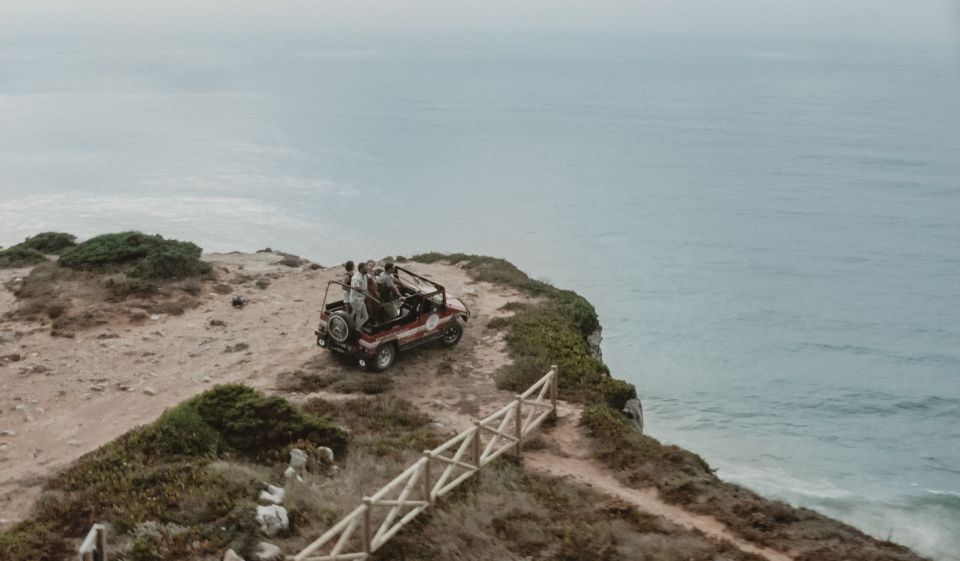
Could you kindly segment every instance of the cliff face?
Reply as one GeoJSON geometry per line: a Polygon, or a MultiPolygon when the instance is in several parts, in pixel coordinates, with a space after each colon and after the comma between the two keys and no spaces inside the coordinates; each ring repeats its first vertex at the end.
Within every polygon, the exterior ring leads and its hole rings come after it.
{"type": "MultiPolygon", "coordinates": [[[[136,425],[152,424],[163,411],[219,383],[245,383],[286,399],[349,430],[346,455],[338,455],[336,468],[287,485],[284,505],[290,510],[291,532],[272,540],[286,553],[294,553],[352,508],[362,495],[390,480],[428,448],[502,406],[554,364],[560,364],[562,398],[556,424],[526,444],[522,462],[506,462],[440,504],[426,522],[406,530],[380,554],[382,558],[487,559],[563,558],[586,559],[602,551],[604,559],[666,558],[810,560],[857,559],[904,561],[918,558],[894,544],[881,543],[819,514],[770,501],[717,479],[701,457],[674,446],[666,446],[631,429],[619,409],[636,391],[609,374],[599,352],[601,332],[594,308],[578,295],[534,281],[505,261],[483,257],[429,255],[409,265],[465,299],[474,314],[459,345],[451,350],[423,348],[405,354],[385,376],[362,373],[314,346],[311,334],[327,281],[338,277],[339,269],[281,266],[276,255],[210,255],[215,277],[187,287],[197,304],[174,313],[132,313],[142,300],[135,297],[110,302],[120,312],[75,327],[69,344],[50,334],[50,317],[6,315],[0,323],[2,355],[17,353],[18,362],[0,363],[0,386],[0,430],[10,429],[0,456],[7,478],[0,486],[0,508],[9,522],[23,522],[0,536],[0,559],[44,559],[42,544],[68,544],[95,521],[118,523],[115,536],[146,540],[140,547],[166,558],[203,559],[222,554],[221,546],[247,547],[264,538],[234,513],[235,527],[194,523],[184,512],[211,512],[219,517],[216,489],[233,489],[241,501],[256,501],[259,490],[248,482],[275,479],[277,458],[258,458],[238,467],[206,445],[193,447],[171,467],[170,495],[149,503],[149,518],[129,520],[130,509],[109,501],[90,503],[89,498],[118,496],[108,477],[85,484],[84,459],[53,480],[52,473],[83,456],[108,457],[130,443],[123,434],[136,425]],[[176,497],[177,481],[234,483],[190,486],[198,495],[176,497]],[[136,526],[152,520],[160,525],[159,537],[138,537],[136,526]],[[68,526],[53,523],[72,504],[68,526]],[[249,304],[234,309],[229,303],[239,293],[249,304]],[[33,511],[28,507],[41,493],[57,500],[41,500],[33,511]]],[[[204,436],[189,414],[162,429],[167,438],[179,443],[178,434],[204,436]]],[[[26,303],[8,292],[0,300],[2,314],[26,303]]],[[[151,304],[163,307],[163,292],[151,304]]],[[[29,270],[9,273],[23,278],[29,270]]]]}

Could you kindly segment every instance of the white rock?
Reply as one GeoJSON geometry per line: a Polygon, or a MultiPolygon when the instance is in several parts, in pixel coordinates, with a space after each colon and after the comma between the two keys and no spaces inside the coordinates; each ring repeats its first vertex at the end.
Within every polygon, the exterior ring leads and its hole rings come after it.
{"type": "Polygon", "coordinates": [[[289,527],[289,521],[287,511],[284,507],[275,505],[269,506],[258,506],[255,521],[259,524],[261,532],[268,536],[273,536],[289,527]]]}
{"type": "Polygon", "coordinates": [[[98,384],[92,384],[88,386],[89,390],[97,392],[102,392],[106,390],[105,386],[98,384]]]}
{"type": "Polygon", "coordinates": [[[331,448],[327,447],[319,447],[317,450],[323,458],[325,462],[331,463],[334,462],[334,453],[331,448]]]}
{"type": "Polygon", "coordinates": [[[282,558],[282,551],[278,546],[265,542],[259,542],[253,554],[253,559],[256,561],[274,561],[282,558]]]}
{"type": "Polygon", "coordinates": [[[144,387],[143,389],[143,393],[150,396],[154,396],[158,394],[157,390],[151,387],[144,387]]]}
{"type": "Polygon", "coordinates": [[[16,431],[12,429],[7,429],[0,432],[0,436],[16,436],[16,431]]]}
{"type": "Polygon", "coordinates": [[[161,319],[161,316],[159,315],[151,315],[150,318],[153,321],[157,321],[161,319]]]}
{"type": "Polygon", "coordinates": [[[237,554],[234,550],[229,549],[224,553],[223,561],[246,561],[242,557],[237,554]]]}
{"type": "Polygon", "coordinates": [[[285,495],[285,491],[284,488],[268,484],[266,490],[261,492],[258,498],[262,501],[274,504],[278,504],[282,503],[285,495]]]}
{"type": "Polygon", "coordinates": [[[298,477],[296,470],[292,467],[287,467],[284,473],[284,477],[289,480],[293,478],[298,477]]]}
{"type": "Polygon", "coordinates": [[[26,409],[26,405],[22,404],[20,404],[15,406],[15,410],[18,411],[25,411],[26,409]]]}
{"type": "Polygon", "coordinates": [[[304,470],[307,464],[308,458],[307,454],[302,450],[295,448],[290,451],[290,467],[291,467],[297,470],[304,470]]]}
{"type": "Polygon", "coordinates": [[[5,453],[10,449],[10,445],[6,443],[0,443],[0,453],[5,453]]]}

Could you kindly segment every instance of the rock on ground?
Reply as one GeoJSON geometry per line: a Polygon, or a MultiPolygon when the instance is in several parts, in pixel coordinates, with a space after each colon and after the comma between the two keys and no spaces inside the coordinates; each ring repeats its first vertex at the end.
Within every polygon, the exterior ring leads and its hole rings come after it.
{"type": "Polygon", "coordinates": [[[255,519],[263,533],[268,536],[273,536],[289,527],[289,521],[287,511],[283,506],[270,505],[272,506],[258,506],[255,519]]]}

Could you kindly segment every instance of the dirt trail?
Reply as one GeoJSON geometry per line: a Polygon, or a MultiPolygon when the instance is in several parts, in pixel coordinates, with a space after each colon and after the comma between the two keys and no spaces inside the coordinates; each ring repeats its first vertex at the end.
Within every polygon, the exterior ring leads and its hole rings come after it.
{"type": "Polygon", "coordinates": [[[736,536],[722,523],[711,517],[693,513],[679,507],[665,503],[654,488],[636,489],[622,485],[609,470],[601,466],[589,454],[589,442],[578,425],[582,410],[578,407],[565,405],[559,408],[558,424],[543,436],[548,446],[541,450],[525,452],[524,465],[534,471],[554,476],[566,477],[599,491],[632,504],[642,511],[662,517],[689,529],[695,529],[712,538],[731,543],[740,550],[758,555],[772,561],[791,561],[791,556],[778,551],[756,545],[736,536]]]}
{"type": "MultiPolygon", "coordinates": [[[[20,322],[0,321],[0,335],[16,333],[14,341],[0,339],[0,356],[15,352],[23,357],[0,368],[0,529],[24,517],[38,495],[44,480],[59,469],[137,425],[151,422],[165,409],[218,383],[238,382],[301,401],[314,395],[337,399],[346,397],[324,393],[289,395],[276,389],[279,374],[296,370],[312,359],[312,367],[335,372],[346,367],[313,345],[312,333],[327,281],[339,276],[339,269],[292,269],[275,264],[279,257],[269,254],[231,254],[207,256],[221,271],[220,280],[233,283],[234,294],[209,294],[203,305],[180,316],[155,316],[141,326],[118,323],[78,334],[75,339],[52,338],[46,329],[20,322]],[[229,300],[241,293],[250,303],[242,309],[233,309],[229,300]],[[259,279],[270,280],[266,290],[255,287],[259,279]]],[[[395,383],[391,392],[414,403],[435,418],[437,429],[454,434],[513,399],[512,393],[495,389],[495,374],[509,360],[501,331],[486,328],[489,320],[507,314],[502,305],[529,299],[512,289],[473,281],[457,266],[414,264],[411,268],[444,284],[451,293],[461,296],[474,313],[459,346],[451,350],[424,348],[404,353],[389,373],[395,383]]],[[[580,408],[564,403],[557,426],[543,436],[548,446],[525,454],[525,465],[536,472],[569,478],[655,514],[772,561],[789,561],[789,555],[755,546],[735,536],[719,521],[662,502],[654,490],[636,490],[621,485],[611,472],[589,457],[589,444],[578,426],[580,408]]],[[[0,287],[0,316],[16,304],[9,292],[0,287]]],[[[0,271],[0,285],[25,271],[0,271]]]]}

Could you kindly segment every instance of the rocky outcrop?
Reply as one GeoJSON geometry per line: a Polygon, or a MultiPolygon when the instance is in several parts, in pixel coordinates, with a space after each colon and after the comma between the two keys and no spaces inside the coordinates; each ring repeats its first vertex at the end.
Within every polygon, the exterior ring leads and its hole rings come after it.
{"type": "Polygon", "coordinates": [[[601,344],[603,339],[602,334],[602,326],[598,325],[597,329],[587,337],[587,342],[589,346],[591,354],[599,360],[602,360],[602,355],[601,344]]]}
{"type": "Polygon", "coordinates": [[[634,398],[627,401],[622,411],[627,418],[629,424],[638,432],[642,434],[644,429],[644,422],[642,404],[639,399],[634,398]]]}

